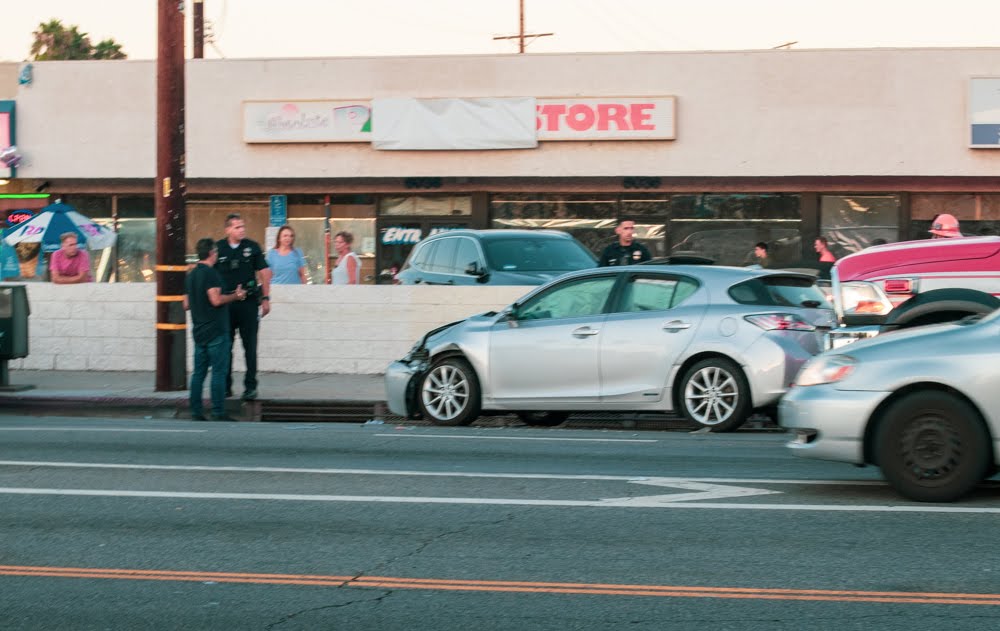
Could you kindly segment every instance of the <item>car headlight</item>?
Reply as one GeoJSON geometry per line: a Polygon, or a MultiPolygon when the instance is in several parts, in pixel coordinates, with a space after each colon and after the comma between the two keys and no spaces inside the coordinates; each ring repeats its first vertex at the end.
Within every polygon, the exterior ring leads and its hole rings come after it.
{"type": "Polygon", "coordinates": [[[846,355],[819,356],[806,363],[797,376],[795,386],[810,386],[837,382],[842,380],[852,373],[857,362],[854,358],[846,355]]]}

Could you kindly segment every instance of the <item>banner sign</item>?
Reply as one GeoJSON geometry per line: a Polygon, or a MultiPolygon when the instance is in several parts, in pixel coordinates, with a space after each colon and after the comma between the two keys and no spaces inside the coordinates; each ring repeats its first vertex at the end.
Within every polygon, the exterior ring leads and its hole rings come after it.
{"type": "MultiPolygon", "coordinates": [[[[534,98],[534,136],[537,141],[653,140],[672,140],[676,138],[676,98],[672,96],[652,97],[534,98]]],[[[244,142],[251,143],[373,142],[372,100],[352,101],[244,101],[243,106],[243,124],[244,142]]],[[[474,102],[512,101],[517,99],[405,99],[421,103],[424,110],[433,110],[437,105],[431,102],[465,102],[464,114],[471,115],[474,102]]],[[[397,121],[411,134],[429,134],[427,120],[397,121]]],[[[443,127],[444,131],[455,133],[450,127],[455,114],[451,115],[443,127]]],[[[530,140],[521,137],[524,130],[518,129],[518,142],[528,146],[530,140]]]]}
{"type": "Polygon", "coordinates": [[[536,148],[537,144],[535,129],[535,98],[443,98],[439,99],[393,98],[374,99],[372,106],[373,116],[379,121],[372,131],[372,146],[378,150],[480,150],[536,148]]]}
{"type": "Polygon", "coordinates": [[[969,106],[970,142],[970,148],[1000,148],[1000,78],[981,77],[983,78],[971,78],[970,83],[969,106]]]}

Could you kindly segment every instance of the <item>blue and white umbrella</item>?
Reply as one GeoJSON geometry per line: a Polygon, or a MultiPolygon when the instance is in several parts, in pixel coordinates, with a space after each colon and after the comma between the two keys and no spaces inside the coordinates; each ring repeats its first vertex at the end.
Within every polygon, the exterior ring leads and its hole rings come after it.
{"type": "Polygon", "coordinates": [[[114,246],[118,235],[113,231],[96,223],[67,204],[56,202],[41,209],[38,215],[19,226],[3,239],[6,243],[13,246],[19,243],[41,243],[43,252],[51,252],[60,249],[60,236],[69,231],[78,235],[78,242],[92,251],[114,246]]]}

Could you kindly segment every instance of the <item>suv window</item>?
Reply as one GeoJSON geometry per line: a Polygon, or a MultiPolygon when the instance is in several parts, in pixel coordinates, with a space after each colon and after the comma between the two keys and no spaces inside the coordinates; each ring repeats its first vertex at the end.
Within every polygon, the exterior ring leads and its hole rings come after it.
{"type": "Polygon", "coordinates": [[[577,241],[556,237],[546,238],[508,238],[490,239],[483,242],[487,261],[491,269],[498,271],[514,271],[537,272],[570,271],[595,268],[594,258],[577,241]]]}
{"type": "Polygon", "coordinates": [[[427,271],[430,260],[434,250],[436,249],[437,242],[422,243],[417,245],[417,249],[413,256],[412,265],[420,269],[427,271]]]}
{"type": "Polygon", "coordinates": [[[470,265],[474,263],[480,263],[480,257],[478,248],[474,240],[466,237],[455,238],[458,243],[455,261],[456,273],[464,274],[470,265]]]}
{"type": "Polygon", "coordinates": [[[737,284],[729,289],[729,294],[737,303],[766,306],[815,307],[830,307],[823,293],[816,285],[815,280],[792,277],[770,276],[761,278],[755,278],[737,284]]]}
{"type": "Polygon", "coordinates": [[[628,280],[623,292],[619,312],[638,312],[667,310],[679,305],[697,289],[698,285],[692,279],[661,276],[650,277],[634,276],[628,280]]]}
{"type": "Polygon", "coordinates": [[[447,273],[451,274],[455,273],[455,255],[458,243],[458,239],[445,237],[437,240],[437,245],[429,264],[425,269],[437,273],[447,273]]]}
{"type": "Polygon", "coordinates": [[[525,320],[566,318],[595,315],[603,312],[616,280],[616,276],[603,276],[599,277],[582,279],[563,283],[533,298],[518,309],[518,319],[525,320]]]}

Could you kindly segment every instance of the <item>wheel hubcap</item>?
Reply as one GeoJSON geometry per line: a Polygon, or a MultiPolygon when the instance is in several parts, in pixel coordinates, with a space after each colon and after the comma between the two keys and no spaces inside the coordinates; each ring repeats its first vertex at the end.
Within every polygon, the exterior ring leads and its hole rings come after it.
{"type": "Polygon", "coordinates": [[[952,474],[961,460],[961,443],[958,434],[947,420],[935,415],[927,415],[917,419],[908,425],[901,438],[901,449],[906,468],[915,478],[927,480],[944,478],[952,474]]]}
{"type": "Polygon", "coordinates": [[[462,371],[452,366],[444,365],[433,368],[425,379],[422,389],[422,400],[427,411],[439,420],[451,420],[458,416],[465,408],[469,398],[469,383],[462,371]]]}
{"type": "Polygon", "coordinates": [[[738,403],[739,397],[739,392],[736,380],[730,373],[720,367],[706,367],[695,373],[686,385],[684,395],[687,408],[692,417],[700,424],[711,426],[720,424],[731,417],[738,403]]]}

